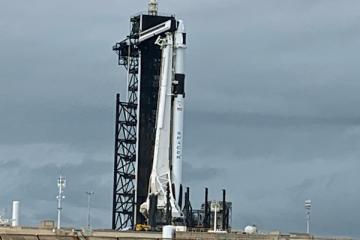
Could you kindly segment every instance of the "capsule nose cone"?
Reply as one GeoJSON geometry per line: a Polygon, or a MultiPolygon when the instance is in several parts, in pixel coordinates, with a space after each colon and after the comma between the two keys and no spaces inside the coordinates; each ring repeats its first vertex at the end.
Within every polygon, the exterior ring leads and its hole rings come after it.
{"type": "Polygon", "coordinates": [[[178,27],[177,31],[180,32],[184,33],[185,31],[185,26],[183,21],[182,20],[178,20],[178,27]]]}

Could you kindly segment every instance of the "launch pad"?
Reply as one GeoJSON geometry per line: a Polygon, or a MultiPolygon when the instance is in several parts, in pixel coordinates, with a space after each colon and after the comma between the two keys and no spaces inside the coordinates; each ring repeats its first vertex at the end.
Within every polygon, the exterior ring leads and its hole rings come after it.
{"type": "Polygon", "coordinates": [[[118,54],[118,64],[125,67],[127,71],[127,93],[124,101],[117,95],[116,100],[114,178],[112,225],[113,230],[135,229],[136,225],[148,225],[154,230],[164,225],[178,225],[188,227],[197,227],[208,229],[216,224],[217,220],[214,216],[219,216],[218,227],[224,230],[230,229],[231,217],[231,203],[226,202],[224,189],[223,199],[219,204],[218,210],[212,211],[211,207],[212,201],[208,201],[208,192],[206,188],[204,205],[198,210],[193,210],[190,200],[190,188],[183,190],[182,182],[183,122],[185,90],[185,74],[184,63],[186,44],[186,36],[184,24],[173,15],[158,15],[157,10],[157,4],[156,0],[150,0],[148,12],[137,15],[130,18],[130,33],[123,41],[116,43],[113,49],[118,54]]]}
{"type": "MultiPolygon", "coordinates": [[[[41,228],[33,228],[20,227],[16,228],[0,227],[0,239],[5,240],[117,240],[121,239],[134,240],[139,239],[144,240],[149,239],[147,240],[163,239],[161,233],[153,232],[134,232],[130,231],[126,232],[122,232],[105,230],[95,230],[90,233],[83,232],[82,230],[70,229],[63,229],[59,231],[53,231],[53,229],[41,228]]],[[[178,232],[175,239],[188,240],[202,239],[215,240],[225,239],[240,240],[351,240],[351,238],[337,237],[319,237],[306,234],[281,234],[280,232],[276,232],[267,234],[245,234],[241,232],[225,233],[221,234],[198,232],[178,232]]]]}

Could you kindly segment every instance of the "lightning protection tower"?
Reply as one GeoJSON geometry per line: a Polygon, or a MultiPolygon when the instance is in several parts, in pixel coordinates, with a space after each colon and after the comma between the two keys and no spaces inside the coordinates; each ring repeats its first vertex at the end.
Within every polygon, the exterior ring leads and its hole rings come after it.
{"type": "Polygon", "coordinates": [[[58,189],[57,202],[58,200],[57,215],[57,229],[61,229],[61,213],[63,208],[62,207],[62,200],[65,198],[64,193],[64,189],[66,186],[66,178],[62,176],[59,176],[57,183],[58,189]]]}
{"type": "Polygon", "coordinates": [[[311,200],[306,200],[304,205],[306,213],[306,233],[309,234],[310,234],[310,216],[311,212],[312,202],[311,200]]]}

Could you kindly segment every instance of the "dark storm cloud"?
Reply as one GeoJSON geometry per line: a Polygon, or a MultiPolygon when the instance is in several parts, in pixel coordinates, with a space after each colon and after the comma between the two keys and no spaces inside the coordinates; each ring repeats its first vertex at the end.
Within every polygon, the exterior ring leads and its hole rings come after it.
{"type": "Polygon", "coordinates": [[[288,163],[296,161],[311,162],[319,158],[325,158],[329,163],[333,163],[342,158],[356,158],[359,153],[359,142],[358,126],[355,119],[320,119],[304,117],[280,116],[265,115],[242,113],[235,114],[231,113],[204,113],[200,112],[188,112],[186,125],[189,126],[186,130],[186,136],[190,136],[185,143],[185,148],[190,149],[189,154],[203,163],[202,159],[214,158],[218,161],[251,161],[255,158],[272,158],[272,161],[284,163],[288,163]],[[206,143],[203,142],[206,137],[206,143]]]}
{"type": "Polygon", "coordinates": [[[201,123],[209,125],[216,125],[220,122],[224,125],[233,127],[237,127],[242,125],[247,126],[280,127],[309,126],[315,126],[319,125],[326,126],[356,126],[360,121],[360,113],[354,113],[354,116],[310,116],[296,115],[286,114],[282,115],[278,114],[279,115],[268,113],[270,114],[263,114],[255,112],[230,112],[218,110],[219,111],[193,111],[187,112],[188,118],[195,122],[194,123],[199,124],[201,123]]]}
{"type": "MultiPolygon", "coordinates": [[[[26,156],[21,160],[4,161],[1,165],[2,171],[6,171],[8,175],[21,176],[17,179],[13,179],[3,174],[1,182],[8,185],[7,189],[2,189],[2,196],[1,203],[4,207],[13,200],[20,200],[23,205],[25,218],[24,222],[28,224],[38,224],[41,219],[55,219],[56,209],[56,197],[57,193],[56,178],[61,174],[67,176],[67,186],[65,190],[66,199],[64,201],[64,224],[70,225],[79,226],[79,216],[72,216],[73,211],[77,212],[81,217],[85,216],[87,211],[87,200],[86,191],[94,191],[93,202],[92,206],[95,212],[101,212],[99,216],[110,214],[108,207],[111,202],[111,176],[112,166],[111,162],[100,159],[96,160],[85,157],[82,159],[73,159],[68,156],[59,154],[67,157],[67,163],[54,162],[50,163],[45,162],[43,166],[33,167],[28,162],[34,160],[26,156]],[[42,204],[44,208],[37,208],[42,204]]],[[[102,220],[98,226],[102,226],[105,222],[109,223],[110,217],[102,220]]],[[[55,155],[60,153],[59,147],[55,155]]]]}
{"type": "MultiPolygon", "coordinates": [[[[209,179],[211,179],[218,178],[220,175],[225,173],[225,169],[210,167],[205,165],[200,167],[195,167],[193,166],[189,163],[184,161],[183,168],[187,170],[184,173],[184,179],[191,179],[190,183],[191,182],[196,181],[205,181],[209,179]]],[[[190,182],[188,181],[188,180],[185,181],[190,182]]]]}
{"type": "Polygon", "coordinates": [[[19,145],[31,143],[45,143],[49,142],[57,144],[70,144],[73,146],[85,148],[88,151],[96,147],[97,149],[112,146],[106,146],[108,140],[112,139],[114,134],[111,125],[114,125],[114,112],[112,106],[102,107],[77,103],[65,104],[54,103],[50,104],[45,102],[37,103],[32,103],[26,102],[22,104],[13,104],[5,106],[0,109],[1,121],[6,128],[2,129],[2,133],[0,136],[0,143],[5,144],[19,144],[19,145]]]}
{"type": "MultiPolygon", "coordinates": [[[[174,12],[186,21],[188,34],[187,83],[184,180],[186,185],[191,185],[194,208],[202,201],[204,186],[210,187],[210,198],[221,198],[221,188],[227,188],[229,197],[234,202],[233,227],[237,229],[249,224],[256,224],[262,229],[279,229],[283,231],[303,231],[304,225],[303,201],[309,197],[314,201],[313,220],[313,233],[360,236],[358,225],[360,213],[357,207],[360,195],[355,186],[358,178],[360,148],[359,81],[358,55],[360,31],[360,1],[299,0],[295,1],[274,0],[180,1],[160,1],[161,12],[174,12]]],[[[114,99],[116,92],[124,93],[126,79],[124,70],[116,65],[116,56],[111,50],[112,45],[128,33],[128,16],[145,8],[146,1],[89,0],[83,1],[8,0],[0,2],[0,149],[1,207],[7,206],[13,198],[19,198],[23,205],[24,223],[35,225],[42,218],[55,218],[56,177],[62,172],[69,180],[64,210],[65,224],[79,226],[86,222],[86,196],[82,193],[91,187],[96,193],[94,200],[94,222],[97,227],[110,227],[114,99]]]]}

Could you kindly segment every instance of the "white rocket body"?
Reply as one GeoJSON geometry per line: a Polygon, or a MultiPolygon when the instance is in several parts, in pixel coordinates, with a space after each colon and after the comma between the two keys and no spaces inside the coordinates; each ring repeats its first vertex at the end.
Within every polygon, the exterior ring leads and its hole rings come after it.
{"type": "Polygon", "coordinates": [[[172,125],[172,177],[173,183],[175,187],[175,194],[176,198],[180,198],[180,187],[182,183],[182,175],[183,153],[183,132],[184,110],[184,102],[185,94],[184,90],[185,72],[185,62],[186,38],[184,24],[180,19],[177,31],[175,33],[174,47],[175,51],[175,58],[174,68],[175,72],[174,79],[175,84],[178,86],[178,91],[174,95],[173,105],[172,108],[173,112],[172,125]]]}
{"type": "MultiPolygon", "coordinates": [[[[162,50],[161,69],[160,74],[156,124],[156,130],[152,171],[150,176],[149,187],[149,195],[156,194],[158,199],[157,209],[165,209],[167,205],[167,190],[169,186],[170,200],[170,204],[172,211],[172,217],[177,218],[184,216],[178,204],[182,179],[183,132],[184,104],[184,84],[185,76],[184,71],[185,39],[184,24],[179,20],[177,32],[167,32],[165,38],[159,37],[156,42],[160,46],[162,50]]],[[[149,208],[149,198],[142,205],[140,211],[147,215],[149,208]]]]}

